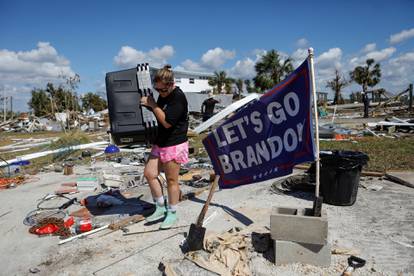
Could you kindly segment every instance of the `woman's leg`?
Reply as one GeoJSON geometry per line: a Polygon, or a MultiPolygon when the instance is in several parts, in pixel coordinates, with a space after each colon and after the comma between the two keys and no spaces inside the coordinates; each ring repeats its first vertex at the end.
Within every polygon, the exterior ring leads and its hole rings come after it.
{"type": "Polygon", "coordinates": [[[169,205],[173,205],[174,206],[178,204],[180,191],[178,179],[179,175],[180,168],[180,164],[173,160],[163,164],[164,171],[167,179],[168,191],[168,197],[169,205]]]}
{"type": "Polygon", "coordinates": [[[172,227],[177,220],[176,207],[178,203],[179,199],[179,192],[180,192],[178,180],[179,172],[180,168],[180,164],[174,161],[170,161],[163,164],[163,168],[166,175],[168,188],[168,200],[169,202],[167,210],[167,214],[163,222],[160,227],[160,229],[168,229],[172,227]]]}
{"type": "Polygon", "coordinates": [[[154,199],[158,198],[162,196],[162,192],[160,184],[158,180],[158,176],[160,173],[161,161],[160,163],[159,157],[153,156],[151,155],[144,169],[144,176],[146,179],[150,187],[151,193],[154,199]]]}
{"type": "Polygon", "coordinates": [[[164,206],[164,197],[163,197],[160,183],[158,179],[158,176],[160,172],[161,163],[158,157],[150,156],[150,157],[145,167],[144,171],[144,175],[148,182],[150,187],[151,193],[153,197],[154,201],[156,207],[154,212],[149,216],[146,219],[147,222],[153,222],[165,217],[166,211],[166,206],[164,206]]]}

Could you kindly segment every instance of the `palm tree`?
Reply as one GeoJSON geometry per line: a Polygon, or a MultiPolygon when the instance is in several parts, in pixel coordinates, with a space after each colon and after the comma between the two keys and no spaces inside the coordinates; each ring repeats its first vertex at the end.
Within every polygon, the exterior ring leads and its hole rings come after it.
{"type": "Polygon", "coordinates": [[[280,56],[276,50],[272,49],[271,51],[267,52],[255,66],[256,73],[256,77],[254,79],[255,86],[261,90],[264,91],[271,88],[277,84],[285,77],[293,71],[293,67],[290,58],[282,60],[280,56]]]}
{"type": "Polygon", "coordinates": [[[218,71],[214,72],[214,76],[209,79],[208,84],[211,86],[215,87],[218,94],[221,94],[223,89],[223,87],[228,89],[231,85],[233,83],[233,79],[229,78],[226,73],[225,71],[216,72],[218,71]]]}
{"type": "Polygon", "coordinates": [[[335,92],[334,103],[335,104],[339,104],[343,103],[343,99],[341,94],[341,90],[345,87],[349,85],[349,81],[348,81],[342,76],[340,74],[338,70],[335,70],[335,78],[327,82],[326,87],[331,89],[335,92]]]}
{"type": "Polygon", "coordinates": [[[362,89],[364,93],[366,92],[368,87],[372,87],[379,83],[380,81],[381,73],[380,64],[378,63],[375,64],[372,69],[372,71],[370,67],[375,63],[375,59],[367,59],[366,62],[367,66],[359,66],[355,68],[351,73],[350,71],[350,76],[351,80],[356,82],[357,83],[362,86],[362,89]]]}

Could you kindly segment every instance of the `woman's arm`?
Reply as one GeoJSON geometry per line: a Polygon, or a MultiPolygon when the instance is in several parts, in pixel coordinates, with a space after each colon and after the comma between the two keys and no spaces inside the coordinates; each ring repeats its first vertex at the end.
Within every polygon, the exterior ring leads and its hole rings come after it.
{"type": "Polygon", "coordinates": [[[141,105],[147,106],[151,108],[154,114],[157,119],[165,128],[169,128],[173,126],[167,122],[165,112],[159,107],[155,101],[152,96],[141,97],[141,105]]]}

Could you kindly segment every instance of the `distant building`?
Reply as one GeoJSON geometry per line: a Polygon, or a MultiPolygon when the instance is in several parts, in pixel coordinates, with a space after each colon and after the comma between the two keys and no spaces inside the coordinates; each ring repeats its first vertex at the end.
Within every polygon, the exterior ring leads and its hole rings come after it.
{"type": "MultiPolygon", "coordinates": [[[[183,92],[190,93],[207,93],[213,90],[213,87],[208,84],[208,79],[215,75],[212,73],[202,72],[180,71],[174,70],[175,83],[183,92]]],[[[151,73],[152,75],[159,68],[150,67],[151,73]]]]}

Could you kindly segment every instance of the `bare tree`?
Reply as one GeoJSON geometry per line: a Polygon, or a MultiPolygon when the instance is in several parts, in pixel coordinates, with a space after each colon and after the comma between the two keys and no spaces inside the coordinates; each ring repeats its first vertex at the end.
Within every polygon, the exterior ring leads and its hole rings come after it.
{"type": "Polygon", "coordinates": [[[345,77],[341,75],[338,69],[335,70],[335,78],[327,82],[326,87],[331,89],[335,92],[334,103],[335,104],[341,104],[344,102],[343,98],[341,94],[341,90],[345,87],[349,85],[350,83],[349,81],[345,79],[345,77]]]}

